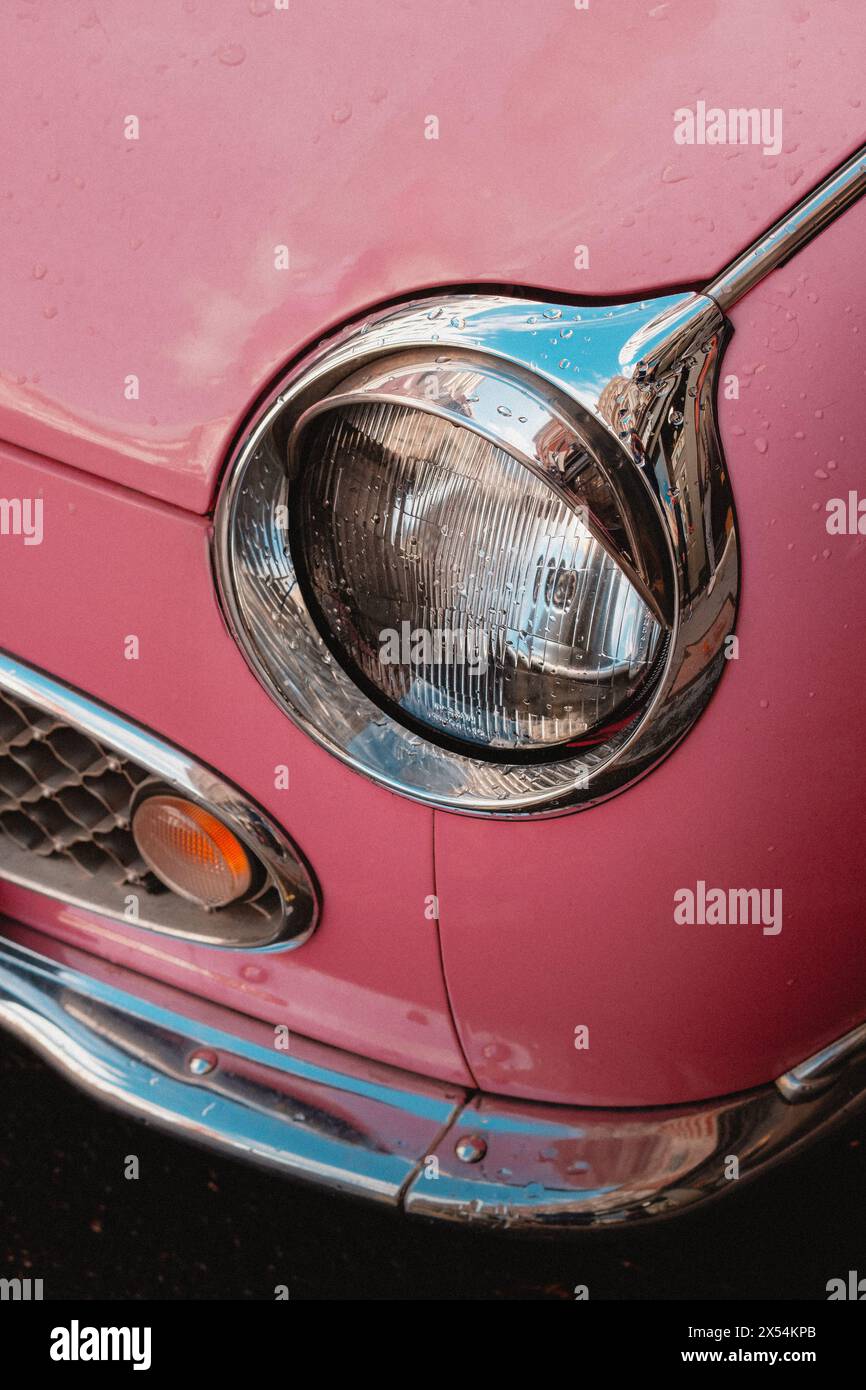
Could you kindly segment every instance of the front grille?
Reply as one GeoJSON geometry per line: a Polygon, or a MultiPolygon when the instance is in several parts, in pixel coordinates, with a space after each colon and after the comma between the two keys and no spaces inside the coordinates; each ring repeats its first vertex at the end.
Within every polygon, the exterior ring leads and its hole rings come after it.
{"type": "Polygon", "coordinates": [[[41,857],[55,856],[66,861],[91,878],[107,867],[118,884],[134,885],[150,893],[165,891],[157,878],[149,871],[139,855],[129,825],[129,806],[136,787],[148,778],[147,771],[50,714],[0,690],[0,834],[7,836],[19,849],[41,857]]]}
{"type": "Polygon", "coordinates": [[[309,874],[293,847],[261,811],[211,771],[136,726],[0,653],[0,879],[139,926],[204,943],[247,948],[305,940],[316,923],[317,899],[309,874]],[[240,835],[258,869],[249,895],[222,908],[209,910],[168,890],[141,859],[130,826],[134,799],[151,791],[173,791],[201,802],[240,835]]]}

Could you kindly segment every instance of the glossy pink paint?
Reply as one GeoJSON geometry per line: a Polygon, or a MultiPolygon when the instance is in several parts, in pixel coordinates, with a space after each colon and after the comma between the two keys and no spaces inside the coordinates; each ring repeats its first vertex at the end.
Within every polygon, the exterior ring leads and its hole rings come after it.
{"type": "Polygon", "coordinates": [[[221,620],[210,569],[209,526],[205,520],[0,446],[0,496],[43,497],[44,539],[38,547],[11,536],[2,540],[2,647],[173,740],[249,792],[294,836],[325,887],[322,920],[312,939],[296,952],[238,953],[188,945],[45,901],[0,882],[0,910],[131,968],[213,999],[319,1039],[401,1066],[464,1083],[468,1077],[452,1028],[434,925],[425,916],[425,899],[434,892],[431,811],[400,800],[360,778],[313,744],[280,712],[254,678],[221,620]],[[139,638],[140,659],[124,659],[124,638],[131,633],[139,638]],[[289,790],[275,789],[275,769],[289,767],[289,790]]]}
{"type": "Polygon", "coordinates": [[[620,0],[579,10],[568,0],[516,5],[493,0],[316,1],[278,10],[257,0],[104,0],[97,8],[21,2],[0,14],[0,113],[6,151],[0,197],[0,438],[198,512],[207,511],[227,445],[260,391],[295,353],[372,304],[430,286],[487,282],[536,286],[579,295],[619,295],[706,280],[866,137],[861,96],[866,43],[861,0],[797,4],[789,0],[620,0]],[[697,102],[784,109],[784,142],[778,158],[753,147],[675,145],[673,111],[697,102]],[[589,268],[575,270],[575,247],[589,247],[589,268]],[[439,140],[425,140],[425,119],[439,119],[439,140]],[[289,269],[274,270],[278,246],[288,248],[289,269]],[[125,139],[127,116],[138,117],[139,139],[125,139]],[[138,399],[123,396],[129,375],[139,378],[138,399]]]}
{"type": "Polygon", "coordinates": [[[439,284],[517,283],[588,297],[704,282],[866,136],[858,94],[866,47],[858,2],[818,5],[701,0],[537,12],[489,0],[371,6],[333,0],[283,13],[230,4],[117,3],[92,11],[23,5],[1,16],[4,119],[11,156],[0,212],[0,273],[5,311],[0,387],[0,495],[44,497],[46,538],[40,547],[3,544],[0,645],[173,739],[249,791],[295,836],[325,885],[323,925],[300,952],[256,956],[182,945],[0,885],[0,911],[114,962],[328,1042],[464,1084],[471,1081],[452,1023],[434,926],[423,916],[426,895],[439,892],[445,975],[471,1069],[488,1090],[593,1105],[663,1104],[726,1092],[763,1082],[866,1016],[866,973],[857,878],[866,842],[860,807],[864,766],[857,742],[863,631],[863,540],[829,544],[822,503],[862,483],[863,204],[741,303],[724,365],[744,389],[720,411],[744,547],[740,651],[700,723],[659,771],[603,807],[559,821],[514,826],[437,814],[434,876],[432,814],[357,777],[306,739],[260,689],[224,627],[214,595],[205,518],[227,446],[262,388],[302,348],[371,304],[439,284]],[[771,939],[755,928],[673,927],[673,893],[696,881],[784,888],[784,931],[771,939]],[[672,110],[697,101],[784,108],[783,152],[675,146],[672,110]],[[291,793],[274,790],[274,766],[290,765],[291,793]],[[140,636],[141,661],[123,660],[125,634],[140,636]],[[125,115],[139,115],[140,140],[124,140],[125,115]],[[423,140],[427,114],[440,119],[439,141],[423,140]],[[274,247],[289,247],[289,271],[274,270],[274,247]],[[590,268],[574,270],[577,244],[590,246],[590,268]],[[590,1028],[589,1050],[572,1046],[578,1024],[590,1028]],[[139,377],[138,400],[123,395],[128,373],[139,377]]]}
{"type": "Polygon", "coordinates": [[[436,814],[436,855],[446,976],[470,1064],[483,1088],[508,1094],[601,1105],[662,1104],[735,1091],[768,1081],[866,1018],[866,955],[860,875],[866,855],[862,671],[866,649],[866,539],[827,536],[825,501],[864,487],[863,416],[866,393],[866,202],[861,201],[800,255],[765,281],[731,312],[735,331],[721,368],[740,379],[740,398],[718,403],[722,435],[734,490],[743,552],[739,648],[702,718],[664,765],[607,804],[570,818],[532,824],[488,823],[436,814]],[[782,888],[783,926],[778,936],[763,935],[760,926],[676,926],[673,894],[700,879],[711,885],[782,888]],[[574,1048],[575,1027],[589,1028],[589,1049],[574,1048]]]}
{"type": "Polygon", "coordinates": [[[436,814],[436,875],[430,859],[431,813],[372,786],[336,763],[293,728],[253,680],[219,619],[209,570],[206,521],[7,449],[0,452],[4,491],[46,497],[46,539],[41,547],[4,548],[4,644],[158,729],[244,785],[296,835],[325,884],[326,912],[320,932],[296,954],[253,957],[182,946],[2,887],[0,909],[78,946],[247,1012],[382,1059],[465,1083],[423,900],[436,886],[446,978],[469,1064],[483,1088],[505,1094],[596,1105],[664,1104],[728,1092],[765,1082],[866,1016],[866,972],[858,881],[866,840],[861,813],[863,755],[856,737],[862,702],[855,670],[866,636],[862,600],[864,540],[826,536],[825,501],[863,483],[859,447],[866,325],[860,248],[866,229],[866,204],[861,203],[733,310],[734,335],[722,367],[740,383],[740,399],[720,401],[721,429],[735,491],[744,559],[738,652],[700,723],[662,767],[615,800],[577,816],[523,825],[436,814]],[[754,927],[675,926],[673,893],[700,878],[709,883],[783,888],[785,925],[775,938],[754,927]],[[291,762],[292,801],[271,789],[276,761],[291,762]],[[122,637],[131,630],[142,637],[142,663],[123,662],[122,637]],[[590,1049],[574,1049],[574,1029],[589,1027],[590,1049]]]}

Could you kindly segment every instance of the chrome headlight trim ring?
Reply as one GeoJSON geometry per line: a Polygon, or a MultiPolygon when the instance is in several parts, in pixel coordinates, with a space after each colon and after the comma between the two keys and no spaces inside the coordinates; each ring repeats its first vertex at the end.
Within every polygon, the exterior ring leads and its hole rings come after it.
{"type": "MultiPolygon", "coordinates": [[[[724,668],[724,642],[733,630],[738,594],[738,550],[732,497],[714,419],[715,382],[728,330],[719,307],[704,295],[679,295],[621,305],[580,307],[498,296],[452,294],[423,299],[372,315],[325,342],[294,367],[262,405],[229,460],[215,513],[214,561],[220,596],[231,631],[258,679],[294,722],[341,760],[384,786],[441,809],[510,818],[558,814],[597,803],[643,775],[672,749],[703,710],[724,668]],[[415,356],[445,382],[441,412],[452,410],[446,379],[455,362],[489,363],[555,413],[564,404],[618,497],[629,499],[625,515],[654,530],[655,597],[668,634],[663,669],[640,711],[603,743],[548,763],[491,763],[437,745],[399,723],[360,690],[329,652],[305,603],[287,543],[291,485],[286,461],[290,435],[297,422],[329,406],[324,398],[371,384],[386,395],[389,371],[415,356]],[[263,503],[255,518],[258,561],[266,570],[273,601],[270,611],[251,605],[236,572],[239,503],[259,493],[263,503]],[[290,635],[279,680],[262,654],[261,635],[278,616],[290,635]]],[[[545,468],[531,437],[521,437],[512,419],[509,449],[531,468],[545,468]]],[[[481,418],[486,401],[469,427],[502,438],[502,419],[481,418]]],[[[646,576],[629,567],[645,591],[646,576]]],[[[394,377],[395,399],[406,391],[394,377]]],[[[626,546],[618,558],[630,564],[626,546]]]]}

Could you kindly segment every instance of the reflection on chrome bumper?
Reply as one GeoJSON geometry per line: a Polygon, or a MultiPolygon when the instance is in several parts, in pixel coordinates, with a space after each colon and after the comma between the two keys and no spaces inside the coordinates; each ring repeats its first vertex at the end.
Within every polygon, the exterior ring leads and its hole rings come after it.
{"type": "Polygon", "coordinates": [[[94,1096],[171,1131],[333,1188],[365,1195],[420,1214],[508,1227],[560,1230],[666,1215],[738,1185],[725,1175],[729,1157],[736,1156],[741,1179],[754,1175],[857,1106],[866,1094],[866,1028],[860,1028],[775,1084],[742,1095],[669,1109],[625,1110],[580,1109],[476,1095],[294,1037],[288,1053],[275,1049],[273,1028],[95,960],[93,976],[10,940],[0,940],[0,1022],[94,1096]]]}

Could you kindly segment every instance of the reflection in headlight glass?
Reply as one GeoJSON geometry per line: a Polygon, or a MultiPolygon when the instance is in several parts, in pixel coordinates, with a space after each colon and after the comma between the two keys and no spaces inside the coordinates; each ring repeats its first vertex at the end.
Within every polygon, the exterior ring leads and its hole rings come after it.
{"type": "Polygon", "coordinates": [[[517,459],[476,432],[417,408],[366,402],[325,411],[302,432],[297,482],[293,489],[294,534],[301,553],[296,556],[331,647],[349,672],[359,672],[392,712],[441,735],[493,752],[545,750],[608,724],[640,691],[659,651],[661,627],[623,570],[594,536],[583,515],[517,459]]]}

